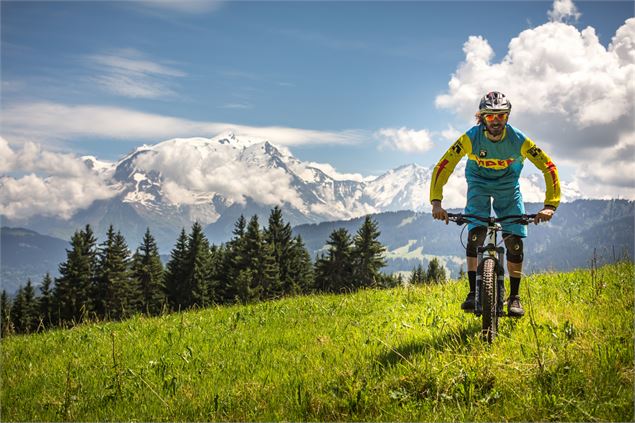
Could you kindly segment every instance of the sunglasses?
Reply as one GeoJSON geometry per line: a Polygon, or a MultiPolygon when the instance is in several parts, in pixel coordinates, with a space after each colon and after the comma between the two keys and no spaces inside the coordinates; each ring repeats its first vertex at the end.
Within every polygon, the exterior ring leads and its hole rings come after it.
{"type": "Polygon", "coordinates": [[[507,119],[508,115],[508,113],[499,113],[495,114],[484,114],[483,117],[487,122],[491,122],[494,121],[497,116],[500,120],[504,120],[507,119]]]}

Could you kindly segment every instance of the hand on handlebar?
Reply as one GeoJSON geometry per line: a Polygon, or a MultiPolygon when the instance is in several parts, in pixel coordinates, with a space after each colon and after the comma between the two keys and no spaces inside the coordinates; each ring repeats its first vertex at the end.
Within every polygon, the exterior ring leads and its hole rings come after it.
{"type": "Polygon", "coordinates": [[[535,219],[534,217],[534,222],[536,225],[541,222],[547,222],[552,219],[555,210],[551,208],[546,207],[537,213],[535,219]]]}
{"type": "Polygon", "coordinates": [[[434,219],[439,220],[444,220],[447,226],[448,222],[449,224],[448,214],[446,210],[441,206],[441,202],[439,201],[436,201],[432,202],[432,214],[434,219]]]}

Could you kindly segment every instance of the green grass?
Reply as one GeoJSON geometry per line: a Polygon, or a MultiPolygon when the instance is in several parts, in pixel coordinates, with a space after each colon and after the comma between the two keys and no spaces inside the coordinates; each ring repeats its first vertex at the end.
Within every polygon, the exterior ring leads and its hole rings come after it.
{"type": "Polygon", "coordinates": [[[502,319],[500,338],[491,347],[479,340],[480,320],[458,310],[465,293],[465,281],[430,287],[401,288],[383,291],[367,290],[350,295],[316,295],[245,306],[221,307],[154,318],[139,317],[120,323],[99,323],[28,336],[17,336],[2,340],[1,421],[208,421],[212,420],[235,421],[536,421],[632,421],[634,417],[634,264],[622,263],[591,270],[526,277],[520,289],[528,315],[518,320],[502,319]]]}

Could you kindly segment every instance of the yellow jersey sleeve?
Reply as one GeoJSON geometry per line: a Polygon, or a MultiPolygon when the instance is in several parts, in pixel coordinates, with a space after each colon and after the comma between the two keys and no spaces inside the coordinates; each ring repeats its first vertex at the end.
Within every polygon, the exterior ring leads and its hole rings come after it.
{"type": "Polygon", "coordinates": [[[533,141],[528,138],[527,137],[521,148],[521,152],[522,156],[528,158],[543,174],[546,187],[546,194],[544,204],[557,208],[560,202],[560,197],[561,193],[560,188],[560,183],[557,168],[548,155],[544,153],[541,149],[537,147],[533,141]]]}
{"type": "Polygon", "coordinates": [[[472,149],[471,142],[467,134],[463,134],[446,152],[434,168],[431,179],[430,186],[430,202],[443,199],[443,188],[458,163],[466,154],[470,154],[472,149]]]}

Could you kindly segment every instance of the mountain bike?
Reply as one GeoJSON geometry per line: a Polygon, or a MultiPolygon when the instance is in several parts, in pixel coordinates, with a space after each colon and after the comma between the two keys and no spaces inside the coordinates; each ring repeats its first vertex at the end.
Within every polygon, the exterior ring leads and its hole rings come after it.
{"type": "Polygon", "coordinates": [[[459,225],[464,225],[475,221],[479,221],[487,224],[487,235],[483,246],[477,248],[477,259],[478,263],[475,292],[475,308],[474,312],[476,316],[482,316],[482,336],[488,343],[492,343],[498,332],[498,318],[504,316],[503,306],[505,293],[504,282],[505,271],[504,248],[498,245],[498,232],[502,231],[501,222],[514,223],[527,225],[537,216],[534,214],[514,215],[499,217],[483,217],[467,214],[458,214],[448,213],[449,220],[455,222],[459,225]]]}

